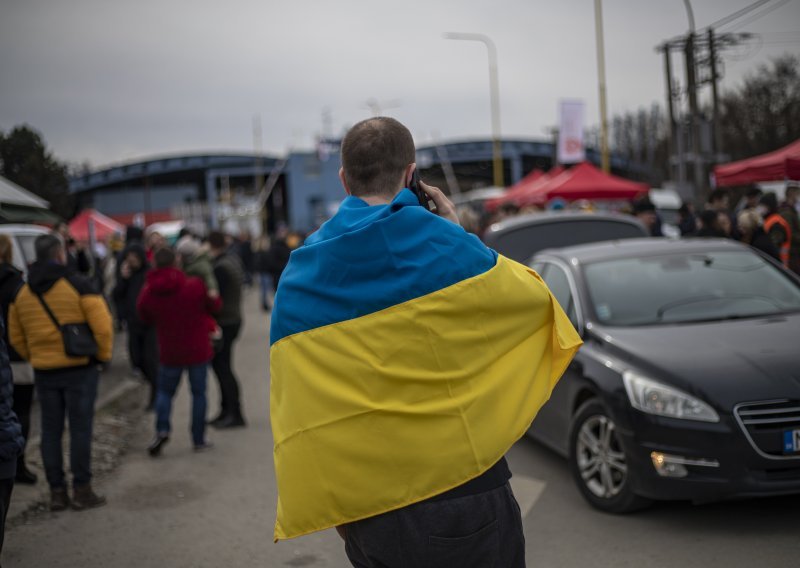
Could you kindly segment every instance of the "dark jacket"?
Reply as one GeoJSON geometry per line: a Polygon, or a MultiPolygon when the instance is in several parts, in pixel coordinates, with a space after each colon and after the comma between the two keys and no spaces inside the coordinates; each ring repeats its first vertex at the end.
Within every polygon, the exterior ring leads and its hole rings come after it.
{"type": "Polygon", "coordinates": [[[214,273],[218,283],[220,296],[223,306],[215,318],[220,326],[236,324],[242,321],[241,308],[242,287],[244,279],[244,270],[238,258],[229,253],[224,253],[214,259],[213,263],[214,273]]]}
{"type": "Polygon", "coordinates": [[[37,262],[30,267],[28,282],[19,291],[9,310],[9,338],[12,345],[22,358],[29,361],[36,371],[55,371],[89,365],[93,362],[87,357],[71,357],[65,353],[62,335],[45,310],[37,295],[41,295],[61,325],[69,323],[87,323],[91,329],[98,346],[96,359],[103,362],[111,360],[113,341],[113,326],[111,317],[106,301],[86,279],[69,271],[68,267],[52,262],[37,262]]]}
{"type": "Polygon", "coordinates": [[[275,286],[277,286],[281,276],[289,261],[291,251],[285,240],[279,239],[273,242],[270,248],[270,265],[275,286]]]}
{"type": "Polygon", "coordinates": [[[141,331],[145,326],[138,317],[137,306],[137,301],[143,287],[144,287],[149,266],[146,256],[144,247],[138,243],[133,243],[125,248],[120,256],[120,265],[130,253],[136,254],[139,258],[141,265],[139,269],[131,274],[129,278],[123,278],[118,270],[117,283],[113,291],[113,297],[119,311],[118,317],[127,321],[128,327],[134,331],[141,331]]]}
{"type": "Polygon", "coordinates": [[[155,326],[158,338],[160,358],[161,364],[169,366],[185,366],[206,363],[212,359],[213,353],[210,337],[215,324],[211,315],[220,308],[220,297],[209,298],[203,281],[196,277],[187,277],[180,269],[173,267],[151,269],[147,274],[146,283],[138,300],[138,315],[143,324],[155,326]]]}
{"type": "MultiPolygon", "coordinates": [[[[12,409],[12,397],[13,391],[11,370],[4,340],[0,340],[0,479],[6,479],[14,477],[16,473],[17,458],[24,446],[24,440],[19,422],[12,409]]],[[[3,329],[3,335],[5,335],[5,327],[0,320],[0,325],[3,329]]]]}
{"type": "MultiPolygon", "coordinates": [[[[22,272],[10,263],[4,263],[0,265],[0,306],[3,322],[7,322],[9,307],[14,300],[17,294],[24,283],[22,272]]],[[[9,344],[8,331],[7,326],[4,326],[3,340],[5,341],[7,347],[10,360],[16,362],[23,360],[19,355],[9,344]]]]}
{"type": "Polygon", "coordinates": [[[774,258],[776,261],[781,262],[779,252],[765,231],[761,227],[757,227],[749,244],[754,248],[759,250],[774,258]]]}

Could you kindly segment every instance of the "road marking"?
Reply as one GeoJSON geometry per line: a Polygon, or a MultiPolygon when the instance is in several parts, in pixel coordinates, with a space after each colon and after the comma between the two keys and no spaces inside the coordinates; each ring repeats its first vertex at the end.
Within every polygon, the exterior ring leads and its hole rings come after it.
{"type": "Polygon", "coordinates": [[[538,479],[518,474],[514,474],[510,481],[510,484],[521,510],[521,515],[524,519],[534,506],[543,492],[546,486],[546,482],[538,479]]]}

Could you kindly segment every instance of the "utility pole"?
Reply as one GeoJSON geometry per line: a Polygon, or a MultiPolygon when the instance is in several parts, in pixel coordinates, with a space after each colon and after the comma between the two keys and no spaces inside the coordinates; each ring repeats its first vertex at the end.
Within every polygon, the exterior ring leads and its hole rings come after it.
{"type": "Polygon", "coordinates": [[[718,74],[715,36],[713,28],[708,28],[709,60],[711,78],[712,100],[712,126],[713,130],[712,143],[712,162],[716,163],[723,151],[722,142],[722,134],[719,122],[718,74]]]}
{"type": "Polygon", "coordinates": [[[607,111],[606,88],[604,43],[601,0],[595,0],[595,13],[597,53],[599,99],[601,128],[601,162],[602,170],[606,173],[610,173],[610,162],[608,142],[608,130],[607,111]]]}

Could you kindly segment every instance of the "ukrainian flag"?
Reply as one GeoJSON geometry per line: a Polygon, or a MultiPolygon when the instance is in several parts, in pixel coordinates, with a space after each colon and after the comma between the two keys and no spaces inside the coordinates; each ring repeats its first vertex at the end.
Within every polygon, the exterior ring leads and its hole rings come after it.
{"type": "Polygon", "coordinates": [[[582,342],[541,278],[533,271],[490,250],[457,225],[420,208],[413,193],[405,189],[388,205],[372,206],[354,196],[346,197],[337,214],[295,251],[280,281],[271,321],[271,413],[278,498],[275,540],[292,538],[410,505],[458,486],[488,470],[524,434],[582,342]]]}

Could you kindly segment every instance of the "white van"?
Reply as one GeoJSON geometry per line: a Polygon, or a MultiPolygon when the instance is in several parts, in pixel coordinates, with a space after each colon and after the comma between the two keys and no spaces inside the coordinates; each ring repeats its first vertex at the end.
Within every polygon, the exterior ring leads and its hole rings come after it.
{"type": "Polygon", "coordinates": [[[13,248],[13,264],[24,273],[27,279],[27,267],[34,262],[36,258],[34,242],[39,235],[51,233],[49,229],[38,225],[18,224],[0,224],[0,234],[4,234],[8,235],[12,238],[13,248]]]}

